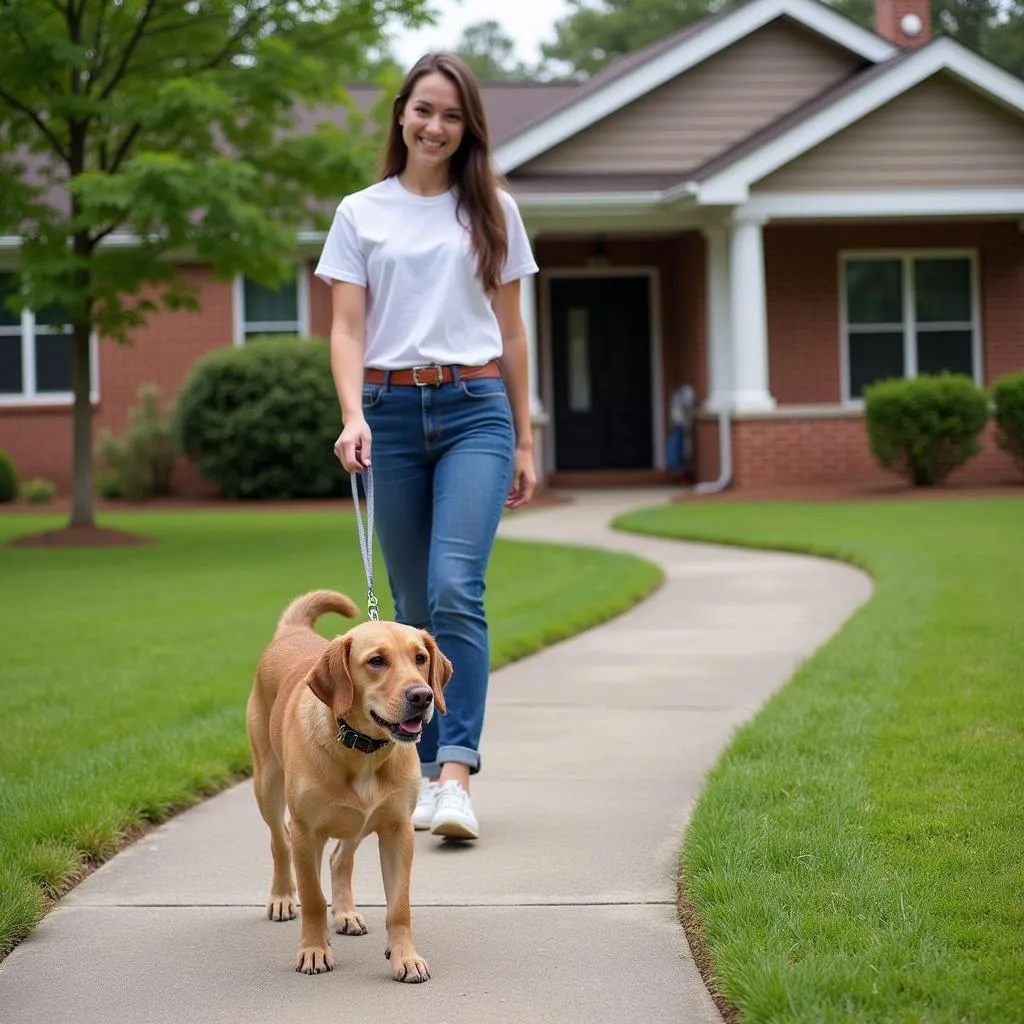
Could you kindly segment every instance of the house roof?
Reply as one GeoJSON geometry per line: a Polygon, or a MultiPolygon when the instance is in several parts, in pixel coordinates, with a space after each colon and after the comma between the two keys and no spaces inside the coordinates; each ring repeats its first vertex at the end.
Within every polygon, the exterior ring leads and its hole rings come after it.
{"type": "Polygon", "coordinates": [[[786,17],[872,64],[889,59],[900,51],[894,44],[865,29],[816,0],[746,0],[699,21],[642,50],[620,59],[543,113],[495,146],[495,160],[504,173],[510,172],[721,51],[778,18],[786,17]]]}
{"type": "MultiPolygon", "coordinates": [[[[805,0],[748,0],[743,4],[707,18],[640,52],[630,55],[575,90],[567,89],[557,104],[539,115],[496,145],[496,157],[505,171],[513,171],[514,189],[526,201],[550,203],[560,196],[571,197],[624,194],[658,196],[663,200],[690,193],[702,204],[735,204],[747,200],[750,185],[835,135],[933,75],[946,72],[986,98],[1019,115],[1024,115],[1024,82],[947,37],[939,36],[915,50],[900,50],[888,44],[882,56],[696,166],[673,174],[588,174],[585,168],[572,175],[515,170],[533,156],[523,159],[524,153],[536,151],[542,141],[549,149],[560,144],[556,121],[621,83],[662,57],[692,47],[701,34],[715,32],[724,49],[725,44],[720,27],[741,10],[757,14],[755,30],[768,22],[766,15],[782,8],[804,15],[805,0]],[[529,145],[519,145],[533,137],[529,145]]],[[[814,0],[806,0],[815,8],[822,7],[814,0]]]]}
{"type": "Polygon", "coordinates": [[[747,200],[750,186],[938,73],[946,72],[991,101],[1020,116],[1024,116],[1024,82],[947,37],[937,37],[925,45],[903,53],[832,88],[702,166],[692,176],[700,203],[734,204],[747,200]]]}

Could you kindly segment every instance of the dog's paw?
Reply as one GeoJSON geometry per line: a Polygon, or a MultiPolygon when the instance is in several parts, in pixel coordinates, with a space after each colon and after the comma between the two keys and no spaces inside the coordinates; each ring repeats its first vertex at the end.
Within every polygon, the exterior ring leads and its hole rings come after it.
{"type": "Polygon", "coordinates": [[[346,913],[334,913],[334,920],[336,933],[354,936],[367,935],[367,926],[364,918],[357,910],[346,913]]]}
{"type": "Polygon", "coordinates": [[[324,973],[333,970],[334,964],[334,957],[329,947],[300,947],[296,959],[296,971],[309,975],[324,973]]]}
{"type": "Polygon", "coordinates": [[[283,896],[272,895],[267,904],[267,916],[269,920],[280,922],[294,919],[297,915],[297,906],[294,894],[287,894],[283,896]]]}
{"type": "Polygon", "coordinates": [[[384,956],[390,961],[392,978],[399,982],[415,984],[429,980],[430,974],[427,963],[414,950],[401,956],[394,954],[391,949],[387,949],[384,956]]]}

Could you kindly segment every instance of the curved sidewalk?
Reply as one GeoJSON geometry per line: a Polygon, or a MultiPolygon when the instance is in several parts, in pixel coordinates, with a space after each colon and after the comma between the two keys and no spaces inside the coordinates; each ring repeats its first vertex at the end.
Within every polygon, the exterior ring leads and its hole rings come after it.
{"type": "MultiPolygon", "coordinates": [[[[499,671],[492,680],[484,740],[484,770],[474,783],[474,801],[484,836],[476,845],[448,845],[419,832],[413,875],[413,934],[434,975],[426,986],[399,985],[390,980],[383,957],[383,892],[372,838],[357,855],[356,896],[371,929],[367,938],[334,937],[335,971],[317,978],[298,975],[291,969],[299,923],[272,924],[262,914],[270,873],[269,841],[248,783],[236,786],[151,832],[87,879],[0,966],[0,1021],[16,1024],[262,1024],[381,1021],[391,1024],[620,1024],[700,1024],[721,1021],[691,960],[674,908],[674,879],[682,829],[705,774],[738,726],[869,596],[870,582],[852,568],[811,558],[722,548],[614,533],[607,525],[618,512],[666,500],[667,491],[577,493],[572,503],[507,518],[502,536],[600,546],[633,552],[662,566],[666,584],[649,599],[615,620],[499,671]]],[[[543,563],[523,568],[542,574],[543,563]]]]}

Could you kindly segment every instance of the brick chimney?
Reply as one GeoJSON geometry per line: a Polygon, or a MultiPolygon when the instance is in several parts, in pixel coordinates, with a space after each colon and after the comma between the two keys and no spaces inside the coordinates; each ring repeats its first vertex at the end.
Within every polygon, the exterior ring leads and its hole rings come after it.
{"type": "Polygon", "coordinates": [[[875,0],[875,32],[903,49],[913,48],[928,42],[931,37],[931,17],[930,0],[875,0]]]}

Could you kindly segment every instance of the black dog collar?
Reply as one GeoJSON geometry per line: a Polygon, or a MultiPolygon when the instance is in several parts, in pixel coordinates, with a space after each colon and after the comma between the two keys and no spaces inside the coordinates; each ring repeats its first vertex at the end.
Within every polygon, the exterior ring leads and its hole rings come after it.
{"type": "Polygon", "coordinates": [[[347,748],[357,750],[366,754],[374,753],[391,742],[387,739],[376,739],[354,729],[339,717],[338,722],[339,731],[337,741],[347,748]]]}

